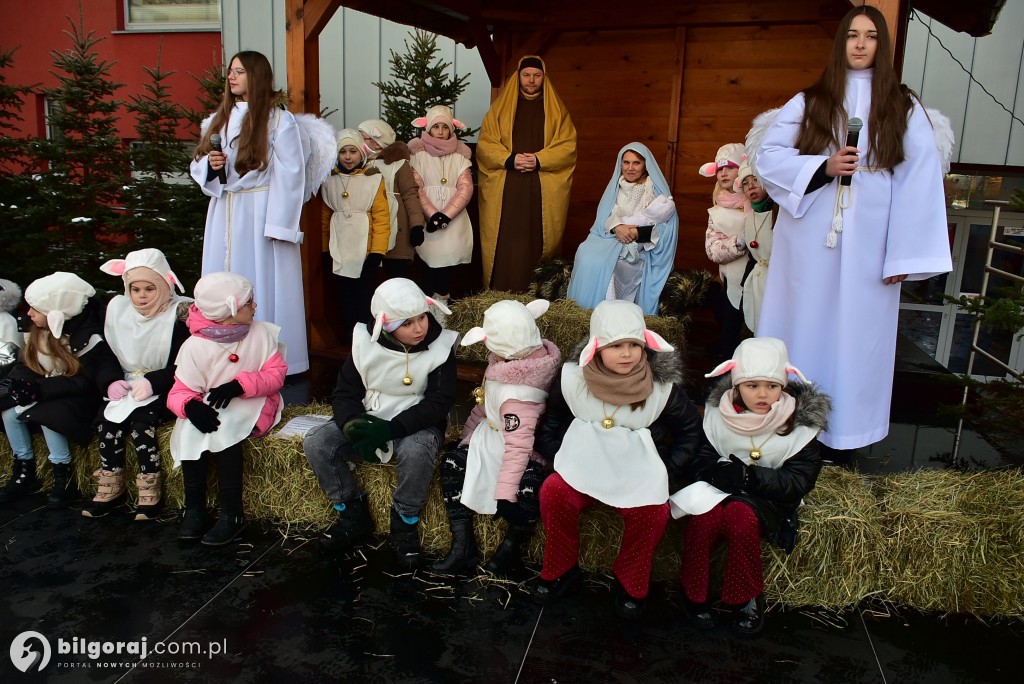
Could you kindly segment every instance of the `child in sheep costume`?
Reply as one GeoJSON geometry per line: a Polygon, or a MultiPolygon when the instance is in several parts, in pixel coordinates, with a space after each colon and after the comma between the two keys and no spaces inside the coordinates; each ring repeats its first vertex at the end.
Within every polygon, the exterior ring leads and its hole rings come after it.
{"type": "Polygon", "coordinates": [[[330,550],[343,551],[366,539],[374,531],[364,495],[349,468],[349,462],[396,462],[397,481],[390,513],[390,529],[399,567],[409,571],[421,565],[422,553],[417,528],[420,511],[426,502],[447,425],[447,417],[455,399],[457,372],[454,349],[460,334],[443,329],[427,309],[437,305],[445,314],[451,311],[427,296],[409,279],[395,278],[383,282],[374,293],[370,306],[375,322],[354,326],[352,352],[340,371],[332,400],[333,420],[310,430],[304,438],[304,452],[323,490],[339,515],[337,521],[321,536],[321,543],[330,550]]]}
{"type": "Polygon", "coordinates": [[[715,386],[707,402],[703,424],[710,444],[699,453],[697,481],[672,495],[670,500],[674,517],[693,515],[686,527],[680,580],[684,590],[683,611],[699,628],[708,629],[716,625],[708,594],[710,557],[718,538],[724,538],[728,545],[722,601],[736,610],[733,628],[742,635],[754,635],[762,629],[764,617],[764,586],[760,537],[790,553],[794,547],[797,530],[796,511],[805,495],[814,487],[821,465],[817,435],[826,425],[831,402],[790,363],[785,343],[775,338],[755,338],[742,341],[732,359],[716,367],[707,377],[730,374],[715,386]],[[804,383],[788,383],[788,373],[795,373],[804,383]]]}
{"type": "Polygon", "coordinates": [[[621,549],[612,569],[619,584],[614,606],[619,616],[634,620],[641,616],[649,586],[654,551],[668,522],[670,482],[690,482],[688,471],[704,438],[698,411],[681,387],[682,371],[678,356],[665,340],[647,328],[639,305],[617,299],[599,302],[591,317],[589,338],[576,346],[562,368],[560,381],[553,384],[546,412],[536,435],[537,450],[554,464],[554,472],[543,483],[540,500],[546,539],[542,575],[533,595],[544,604],[564,594],[580,575],[578,560],[580,545],[578,522],[581,511],[599,501],[616,509],[626,521],[621,549]]]}
{"type": "Polygon", "coordinates": [[[24,346],[25,336],[18,328],[18,323],[14,315],[22,295],[20,287],[10,280],[0,279],[0,379],[4,379],[20,356],[20,349],[24,346]]]}
{"type": "Polygon", "coordinates": [[[100,466],[93,474],[97,481],[97,490],[93,499],[82,511],[83,516],[95,518],[103,517],[126,502],[125,462],[126,440],[130,433],[134,444],[139,470],[136,479],[138,494],[136,520],[154,520],[162,508],[160,472],[162,455],[157,438],[157,427],[174,417],[166,408],[166,397],[174,382],[175,359],[181,346],[190,334],[185,321],[190,300],[175,294],[174,289],[185,291],[161,251],[150,248],[131,252],[123,259],[110,260],[99,267],[103,272],[123,278],[125,294],[114,297],[108,304],[104,324],[104,335],[124,374],[105,390],[108,400],[98,425],[100,466]]]}
{"type": "Polygon", "coordinates": [[[541,485],[549,470],[546,463],[534,450],[534,432],[546,405],[549,388],[561,364],[560,352],[552,342],[541,338],[535,319],[547,311],[549,304],[546,300],[535,300],[525,305],[512,299],[494,303],[484,314],[483,326],[472,328],[461,342],[465,347],[482,341],[491,353],[482,386],[473,391],[477,403],[466,422],[458,443],[449,446],[441,466],[441,478],[453,540],[448,556],[432,567],[438,572],[456,572],[474,567],[479,558],[472,530],[473,513],[497,514],[509,522],[508,532],[498,549],[485,566],[491,573],[504,574],[518,560],[521,547],[539,519],[539,494],[541,485]]]}

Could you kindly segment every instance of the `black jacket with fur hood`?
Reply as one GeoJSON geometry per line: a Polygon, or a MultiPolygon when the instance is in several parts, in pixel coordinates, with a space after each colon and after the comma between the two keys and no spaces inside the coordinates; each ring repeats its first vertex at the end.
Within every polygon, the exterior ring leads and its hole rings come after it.
{"type": "MultiPolygon", "coordinates": [[[[678,353],[655,352],[647,348],[646,352],[655,382],[670,382],[673,386],[667,403],[661,414],[648,429],[668,472],[671,492],[695,480],[699,465],[698,452],[707,441],[703,431],[701,414],[681,387],[683,368],[678,353]]],[[[560,372],[551,385],[546,410],[536,431],[535,449],[547,462],[552,462],[560,448],[566,431],[575,417],[570,410],[561,392],[560,372]]],[[[568,362],[576,363],[588,339],[583,339],[568,353],[568,362]]]]}
{"type": "MultiPolygon", "coordinates": [[[[749,465],[747,484],[742,491],[733,493],[726,501],[735,500],[744,502],[751,506],[761,522],[763,533],[770,543],[790,553],[794,548],[798,527],[797,510],[803,497],[813,489],[822,465],[818,440],[814,438],[777,469],[749,465]]],[[[821,430],[827,429],[827,421],[831,408],[830,398],[815,384],[805,384],[794,381],[786,388],[796,399],[795,424],[821,430]]],[[[700,460],[698,479],[710,482],[712,474],[720,455],[709,441],[699,455],[700,460]]],[[[707,402],[708,406],[719,406],[725,392],[732,387],[730,375],[725,375],[713,386],[707,402]]]]}

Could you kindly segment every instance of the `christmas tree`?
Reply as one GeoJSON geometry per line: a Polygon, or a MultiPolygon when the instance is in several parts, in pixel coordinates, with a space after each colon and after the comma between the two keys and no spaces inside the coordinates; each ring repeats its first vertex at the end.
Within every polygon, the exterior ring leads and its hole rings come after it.
{"type": "MultiPolygon", "coordinates": [[[[383,95],[383,117],[394,129],[399,140],[407,141],[420,135],[420,130],[411,125],[413,120],[424,115],[429,107],[440,104],[453,107],[467,86],[467,79],[472,74],[450,76],[449,71],[452,64],[435,57],[439,51],[436,35],[418,30],[409,33],[410,39],[404,40],[405,54],[400,55],[391,49],[389,62],[392,81],[373,82],[383,95]]],[[[456,135],[461,138],[471,137],[478,129],[455,130],[456,135]]]]}

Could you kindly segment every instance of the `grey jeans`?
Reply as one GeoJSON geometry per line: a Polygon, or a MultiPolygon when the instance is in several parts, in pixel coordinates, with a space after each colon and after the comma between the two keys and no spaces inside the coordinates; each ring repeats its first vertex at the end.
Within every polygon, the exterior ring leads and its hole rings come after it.
{"type": "MultiPolygon", "coordinates": [[[[397,470],[397,486],[393,497],[395,509],[403,516],[417,516],[425,503],[438,459],[443,437],[438,428],[427,428],[402,438],[395,439],[393,443],[394,453],[393,461],[397,470]]],[[[363,462],[362,457],[353,449],[334,420],[309,430],[304,439],[305,455],[318,479],[320,486],[333,504],[352,502],[360,493],[359,486],[347,464],[363,462]]]]}

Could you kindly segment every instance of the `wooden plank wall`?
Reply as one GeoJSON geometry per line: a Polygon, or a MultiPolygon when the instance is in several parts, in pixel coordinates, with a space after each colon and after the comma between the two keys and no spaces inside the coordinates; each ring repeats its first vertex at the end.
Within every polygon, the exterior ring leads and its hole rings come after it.
{"type": "Polygon", "coordinates": [[[675,168],[673,191],[680,217],[680,238],[676,261],[679,268],[712,268],[702,249],[713,182],[698,175],[697,168],[712,159],[720,144],[742,141],[753,117],[764,110],[779,106],[818,77],[831,47],[835,24],[822,26],[816,18],[803,24],[774,25],[765,23],[719,26],[683,25],[652,29],[565,31],[557,33],[542,52],[552,82],[569,109],[578,132],[578,158],[562,255],[571,259],[594,220],[597,203],[611,175],[618,150],[629,141],[641,141],[653,151],[663,172],[668,176],[674,160],[675,168]],[[668,159],[673,116],[679,128],[673,161],[668,159]],[[679,60],[683,66],[677,113],[672,111],[679,60]]]}

